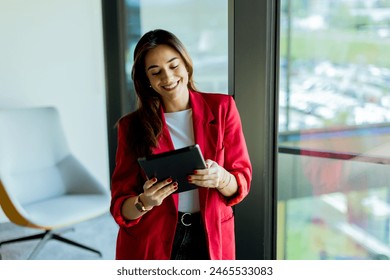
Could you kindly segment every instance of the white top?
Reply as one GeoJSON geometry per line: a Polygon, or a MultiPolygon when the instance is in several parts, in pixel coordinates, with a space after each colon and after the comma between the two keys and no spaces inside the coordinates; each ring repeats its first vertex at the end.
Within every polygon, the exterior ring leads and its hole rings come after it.
{"type": "MultiPolygon", "coordinates": [[[[187,109],[187,110],[169,113],[164,114],[165,118],[175,149],[181,148],[195,144],[194,134],[193,130],[192,109],[187,109]]],[[[179,193],[179,201],[178,210],[182,212],[187,212],[192,213],[200,211],[199,198],[199,193],[197,189],[179,193]]]]}

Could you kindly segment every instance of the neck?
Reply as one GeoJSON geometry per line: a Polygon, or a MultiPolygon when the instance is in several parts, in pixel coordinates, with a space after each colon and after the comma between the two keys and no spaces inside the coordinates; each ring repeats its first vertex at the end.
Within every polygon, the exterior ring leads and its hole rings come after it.
{"type": "Polygon", "coordinates": [[[190,108],[189,96],[189,92],[183,96],[181,96],[181,97],[174,100],[163,100],[164,107],[164,111],[167,113],[182,111],[190,108]]]}

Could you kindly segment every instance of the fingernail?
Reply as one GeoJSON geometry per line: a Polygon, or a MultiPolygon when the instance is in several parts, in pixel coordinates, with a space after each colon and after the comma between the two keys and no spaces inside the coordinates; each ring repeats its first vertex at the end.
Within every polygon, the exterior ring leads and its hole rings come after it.
{"type": "Polygon", "coordinates": [[[157,182],[157,178],[153,178],[152,180],[153,182],[157,182]]]}
{"type": "Polygon", "coordinates": [[[193,173],[196,174],[199,172],[196,170],[194,170],[193,173]]]}
{"type": "Polygon", "coordinates": [[[177,189],[178,183],[176,182],[174,182],[173,185],[175,188],[176,189],[177,189]]]}
{"type": "Polygon", "coordinates": [[[173,181],[172,178],[170,178],[166,180],[168,181],[166,182],[171,183],[173,181]]]}

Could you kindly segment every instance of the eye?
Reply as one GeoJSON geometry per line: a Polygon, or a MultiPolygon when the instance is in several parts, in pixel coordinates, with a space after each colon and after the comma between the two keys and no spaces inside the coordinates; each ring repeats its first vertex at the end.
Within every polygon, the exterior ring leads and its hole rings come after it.
{"type": "Polygon", "coordinates": [[[172,69],[175,69],[180,65],[178,64],[176,65],[171,66],[172,69]]]}
{"type": "Polygon", "coordinates": [[[153,75],[151,76],[156,76],[160,74],[160,71],[154,73],[150,73],[153,75]]]}

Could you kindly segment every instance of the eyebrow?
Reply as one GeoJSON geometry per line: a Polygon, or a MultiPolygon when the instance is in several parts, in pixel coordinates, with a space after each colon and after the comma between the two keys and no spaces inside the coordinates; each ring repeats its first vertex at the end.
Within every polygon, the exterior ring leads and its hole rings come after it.
{"type": "MultiPolygon", "coordinates": [[[[150,69],[157,68],[159,67],[157,65],[152,65],[148,67],[147,70],[148,72],[150,69]]],[[[171,59],[166,62],[169,63],[177,59],[178,59],[178,57],[175,57],[171,58],[171,59]]]]}

